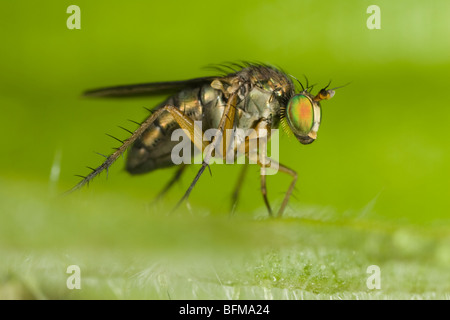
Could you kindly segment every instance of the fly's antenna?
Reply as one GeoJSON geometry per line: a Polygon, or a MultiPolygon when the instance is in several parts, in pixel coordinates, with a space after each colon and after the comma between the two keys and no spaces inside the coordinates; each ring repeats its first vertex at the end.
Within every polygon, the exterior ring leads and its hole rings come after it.
{"type": "MultiPolygon", "coordinates": [[[[349,82],[345,84],[344,85],[332,88],[333,89],[328,89],[328,91],[331,91],[342,88],[350,84],[352,82],[349,82]]],[[[328,83],[322,90],[327,90],[327,89],[330,85],[332,81],[331,79],[328,83]]]]}
{"type": "Polygon", "coordinates": [[[327,100],[332,98],[335,94],[335,90],[346,86],[350,83],[330,89],[328,89],[331,83],[331,79],[326,86],[318,92],[318,93],[314,98],[313,100],[316,101],[327,100]]]}

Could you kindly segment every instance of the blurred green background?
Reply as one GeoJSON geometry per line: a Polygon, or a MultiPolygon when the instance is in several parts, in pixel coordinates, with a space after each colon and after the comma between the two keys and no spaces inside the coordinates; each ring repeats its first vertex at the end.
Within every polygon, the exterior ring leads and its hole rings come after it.
{"type": "MultiPolygon", "coordinates": [[[[65,256],[80,252],[79,261],[89,260],[86,247],[93,256],[120,247],[123,253],[138,246],[144,252],[182,252],[188,247],[200,257],[205,248],[225,247],[236,251],[244,242],[251,252],[279,246],[293,249],[298,243],[297,233],[319,237],[316,242],[307,240],[307,246],[318,250],[347,237],[339,231],[343,224],[354,232],[355,224],[370,235],[350,236],[342,245],[350,250],[354,239],[373,242],[372,233],[386,232],[392,241],[375,249],[387,252],[388,260],[409,251],[412,260],[444,268],[450,261],[449,121],[450,115],[448,91],[450,67],[450,3],[446,1],[240,1],[215,2],[199,1],[180,2],[142,1],[77,1],[16,1],[3,4],[3,15],[1,20],[0,89],[2,152],[0,159],[0,246],[3,264],[0,282],[6,288],[17,276],[20,289],[24,281],[15,270],[26,268],[38,285],[24,285],[33,297],[71,297],[67,290],[39,289],[42,273],[35,271],[39,263],[23,266],[24,258],[42,251],[65,256]],[[299,78],[305,75],[319,87],[333,80],[333,85],[351,84],[337,91],[333,100],[323,102],[323,118],[317,141],[305,147],[281,134],[280,161],[299,172],[299,181],[283,222],[264,221],[263,231],[278,238],[259,233],[259,218],[265,218],[266,214],[259,188],[258,167],[249,171],[234,219],[228,220],[230,196],[239,172],[239,166],[212,166],[213,176],[204,174],[190,197],[192,211],[169,217],[164,216],[186,189],[198,168],[192,167],[163,202],[155,205],[150,202],[174,172],[171,168],[132,178],[123,170],[124,162],[121,158],[110,170],[108,178],[103,174],[88,187],[69,197],[58,197],[80,180],[73,174],[87,174],[86,166],[96,167],[103,159],[92,151],[107,154],[118,144],[104,133],[124,138],[128,135],[116,126],[134,127],[127,119],[141,121],[148,115],[143,107],[152,108],[164,98],[143,98],[128,100],[82,99],[79,94],[86,89],[112,85],[186,79],[214,74],[203,67],[210,64],[241,60],[260,61],[276,65],[299,78]],[[68,30],[66,8],[73,3],[81,7],[81,30],[68,30]],[[369,30],[366,26],[368,6],[373,4],[381,7],[381,30],[369,30]],[[326,224],[333,232],[321,230],[313,221],[326,224]],[[426,242],[413,238],[420,232],[426,233],[426,242]],[[429,259],[430,249],[437,260],[429,259]],[[282,232],[292,230],[292,238],[282,232]]],[[[269,198],[276,211],[290,182],[290,177],[278,174],[268,177],[269,198]]],[[[339,285],[332,290],[323,282],[321,287],[305,288],[311,292],[340,292],[339,285]]],[[[26,297],[16,286],[11,297],[26,297]]],[[[359,247],[369,262],[368,246],[359,247]]],[[[421,292],[438,289],[424,285],[421,292]]],[[[110,254],[107,259],[125,261],[110,254]]],[[[137,297],[162,298],[157,294],[137,297]]],[[[179,293],[180,298],[197,298],[179,293]]],[[[336,260],[340,254],[329,253],[336,260]]]]}

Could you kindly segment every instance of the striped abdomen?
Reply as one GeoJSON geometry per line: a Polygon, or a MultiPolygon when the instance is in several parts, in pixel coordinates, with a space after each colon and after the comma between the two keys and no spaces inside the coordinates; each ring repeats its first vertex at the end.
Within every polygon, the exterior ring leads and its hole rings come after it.
{"type": "MultiPolygon", "coordinates": [[[[133,145],[129,151],[126,166],[126,170],[132,174],[138,174],[148,172],[160,168],[172,166],[171,154],[173,147],[179,143],[179,141],[171,141],[171,137],[174,130],[180,128],[176,121],[168,112],[164,112],[144,133],[133,145]]],[[[167,105],[173,106],[179,109],[187,116],[195,121],[202,121],[203,130],[217,126],[215,119],[219,119],[223,111],[224,105],[220,91],[213,89],[209,84],[196,88],[183,90],[171,97],[154,109],[156,110],[167,105]],[[211,116],[210,110],[218,116],[211,116]]]]}

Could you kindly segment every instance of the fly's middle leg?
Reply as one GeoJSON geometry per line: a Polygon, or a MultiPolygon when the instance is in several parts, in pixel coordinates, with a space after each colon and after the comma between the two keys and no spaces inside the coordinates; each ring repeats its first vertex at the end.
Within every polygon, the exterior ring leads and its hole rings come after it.
{"type": "Polygon", "coordinates": [[[231,209],[230,214],[231,216],[234,212],[236,208],[239,198],[239,194],[248,169],[248,165],[247,161],[243,166],[240,173],[236,184],[231,197],[231,209]]]}
{"type": "Polygon", "coordinates": [[[185,170],[187,166],[188,165],[182,164],[180,164],[175,173],[171,179],[159,193],[156,197],[154,201],[162,199],[164,196],[173,186],[181,177],[185,170]]]}
{"type": "MultiPolygon", "coordinates": [[[[261,191],[264,201],[266,207],[268,211],[269,216],[273,216],[272,211],[267,195],[266,180],[266,166],[270,166],[268,164],[271,160],[267,157],[266,156],[267,146],[267,142],[266,137],[261,137],[259,145],[260,149],[259,150],[259,155],[258,164],[260,164],[261,168],[260,179],[261,177],[261,191]]],[[[267,130],[267,125],[266,128],[267,130]]]]}
{"type": "Polygon", "coordinates": [[[272,211],[269,201],[268,202],[266,183],[266,177],[265,173],[260,175],[261,179],[261,193],[262,193],[265,205],[268,211],[269,216],[273,216],[272,211]]]}

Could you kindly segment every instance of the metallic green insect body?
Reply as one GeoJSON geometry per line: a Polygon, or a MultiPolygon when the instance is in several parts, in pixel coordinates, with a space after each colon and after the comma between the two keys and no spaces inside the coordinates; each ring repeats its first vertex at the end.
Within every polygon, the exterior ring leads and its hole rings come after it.
{"type": "MultiPolygon", "coordinates": [[[[86,96],[109,97],[124,97],[128,96],[172,94],[168,99],[153,109],[151,115],[141,123],[128,139],[122,141],[122,145],[71,190],[79,189],[108,167],[129,148],[125,169],[132,174],[139,174],[174,165],[170,154],[177,142],[171,140],[172,133],[177,129],[183,129],[189,133],[193,144],[202,150],[217,146],[219,142],[227,144],[225,137],[214,138],[208,145],[195,144],[196,121],[201,121],[203,131],[210,129],[218,129],[222,134],[227,130],[250,130],[279,128],[280,122],[284,129],[293,133],[301,144],[310,144],[316,139],[321,119],[321,110],[320,101],[330,99],[334,94],[334,89],[323,88],[315,97],[308,91],[310,87],[302,87],[302,91],[296,94],[294,84],[290,76],[275,68],[267,65],[245,63],[240,65],[225,66],[234,72],[222,76],[198,78],[184,81],[166,82],[111,87],[87,91],[86,96]]],[[[279,170],[290,175],[292,180],[277,215],[282,215],[297,180],[297,172],[279,163],[279,170]]],[[[239,138],[233,149],[235,155],[240,150],[249,155],[248,144],[251,139],[261,140],[261,136],[239,138]]],[[[206,156],[199,171],[180,202],[187,198],[210,161],[210,157],[206,156]]],[[[264,201],[271,216],[272,212],[267,196],[265,175],[261,173],[261,188],[264,201]]],[[[179,179],[186,166],[181,164],[174,177],[168,184],[161,194],[165,193],[175,181],[179,179]]],[[[233,203],[237,203],[237,197],[247,166],[245,164],[233,196],[233,203]]],[[[265,161],[257,161],[263,172],[265,161]]]]}

